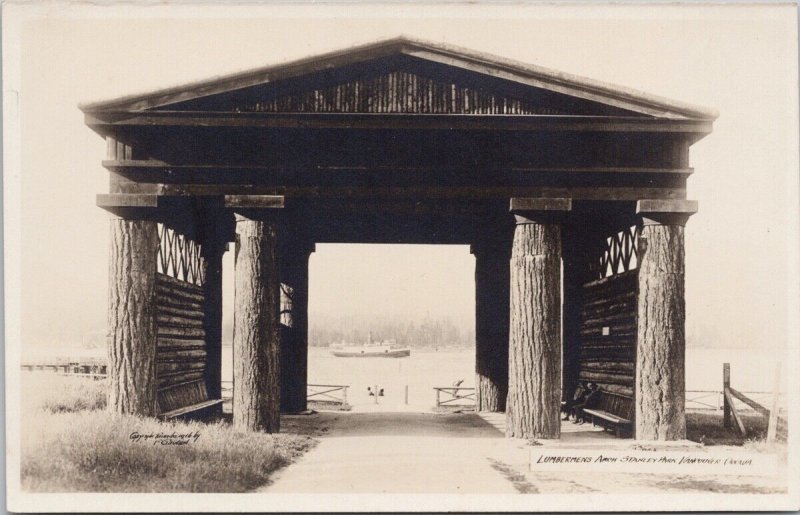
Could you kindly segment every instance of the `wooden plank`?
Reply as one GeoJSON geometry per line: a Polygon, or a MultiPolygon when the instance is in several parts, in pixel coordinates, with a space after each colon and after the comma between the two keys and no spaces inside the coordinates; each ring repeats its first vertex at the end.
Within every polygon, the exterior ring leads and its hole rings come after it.
{"type": "Polygon", "coordinates": [[[724,396],[730,411],[732,418],[736,423],[736,427],[742,436],[746,436],[746,430],[741,418],[736,409],[731,393],[730,388],[726,388],[724,391],[724,396]]]}
{"type": "Polygon", "coordinates": [[[205,331],[200,328],[174,327],[175,326],[159,326],[157,329],[158,338],[178,338],[205,339],[205,331]]]}
{"type": "Polygon", "coordinates": [[[205,111],[165,111],[126,111],[106,112],[101,115],[85,114],[84,121],[88,126],[104,131],[115,126],[148,127],[208,127],[296,129],[349,129],[353,128],[376,129],[463,130],[507,131],[512,130],[562,132],[601,132],[690,133],[709,134],[713,124],[709,120],[653,119],[637,117],[589,116],[559,116],[547,115],[525,116],[454,114],[440,114],[421,116],[414,114],[389,113],[385,114],[361,113],[272,113],[256,112],[240,113],[205,111]]]}
{"type": "MultiPolygon", "coordinates": [[[[227,173],[240,171],[269,173],[280,172],[324,172],[329,174],[342,173],[366,173],[370,172],[399,173],[434,173],[468,171],[473,168],[467,165],[453,166],[381,165],[328,165],[318,164],[310,166],[289,165],[238,164],[218,163],[214,164],[194,163],[170,163],[158,160],[103,160],[102,165],[107,169],[119,172],[131,171],[146,172],[180,171],[210,173],[227,173]]],[[[615,175],[633,175],[637,174],[689,176],[693,173],[693,168],[665,168],[619,167],[561,167],[488,165],[485,169],[492,172],[522,173],[531,175],[542,174],[551,174],[566,175],[571,174],[586,175],[590,174],[615,175]]]]}
{"type": "Polygon", "coordinates": [[[181,349],[169,350],[159,349],[156,356],[159,361],[174,360],[172,361],[179,360],[181,361],[186,360],[196,360],[205,359],[207,352],[205,349],[181,349]]]}
{"type": "Polygon", "coordinates": [[[157,295],[157,305],[159,309],[164,308],[171,308],[194,312],[203,312],[203,303],[192,301],[187,298],[174,297],[162,293],[161,295],[157,295]]]}
{"type": "Polygon", "coordinates": [[[185,371],[200,371],[205,370],[206,366],[205,361],[189,362],[191,361],[183,362],[160,362],[157,358],[156,365],[157,375],[167,374],[185,371]]]}
{"type": "Polygon", "coordinates": [[[203,310],[199,308],[193,309],[187,309],[183,306],[177,306],[165,303],[157,302],[157,314],[164,315],[181,317],[186,319],[203,320],[205,315],[203,310]]]}
{"type": "Polygon", "coordinates": [[[771,442],[775,441],[778,419],[779,404],[781,380],[781,364],[779,361],[776,365],[773,384],[773,391],[771,408],[769,414],[767,437],[767,441],[771,442]]]}
{"type": "Polygon", "coordinates": [[[190,371],[192,372],[181,372],[165,374],[159,377],[158,378],[158,385],[159,389],[166,387],[173,386],[182,383],[200,380],[204,379],[204,372],[190,371]]]}
{"type": "Polygon", "coordinates": [[[180,291],[184,291],[190,294],[202,296],[203,294],[203,287],[192,283],[175,278],[159,272],[156,276],[158,283],[158,285],[170,290],[180,291]]]}
{"type": "Polygon", "coordinates": [[[204,296],[193,292],[185,288],[178,288],[174,286],[169,286],[165,283],[158,283],[156,289],[157,297],[159,298],[172,299],[178,301],[197,303],[203,304],[204,296]]]}
{"type": "Polygon", "coordinates": [[[751,399],[735,389],[731,387],[729,389],[731,394],[734,398],[738,399],[750,407],[755,411],[764,416],[769,417],[769,410],[760,404],[751,399]]]}
{"type": "Polygon", "coordinates": [[[157,208],[159,203],[159,195],[149,194],[124,194],[113,193],[109,194],[96,194],[96,205],[101,208],[117,208],[126,207],[149,208],[157,208]]]}
{"type": "Polygon", "coordinates": [[[260,209],[267,208],[283,208],[285,203],[284,196],[280,195],[224,195],[224,206],[227,208],[256,208],[260,209]]]}
{"type": "Polygon", "coordinates": [[[165,419],[169,419],[173,418],[213,406],[224,402],[224,399],[213,399],[215,400],[210,400],[200,403],[170,411],[162,414],[160,416],[165,419]]]}
{"type": "Polygon", "coordinates": [[[509,211],[513,212],[536,211],[571,211],[572,207],[572,202],[570,198],[534,198],[512,197],[510,200],[509,211]]]}
{"type": "Polygon", "coordinates": [[[194,327],[203,328],[204,324],[202,319],[184,317],[165,314],[158,312],[156,319],[159,326],[180,327],[194,327]]]}
{"type": "Polygon", "coordinates": [[[171,349],[201,349],[206,347],[206,342],[201,339],[188,339],[164,337],[159,336],[157,340],[157,350],[171,349]]]}

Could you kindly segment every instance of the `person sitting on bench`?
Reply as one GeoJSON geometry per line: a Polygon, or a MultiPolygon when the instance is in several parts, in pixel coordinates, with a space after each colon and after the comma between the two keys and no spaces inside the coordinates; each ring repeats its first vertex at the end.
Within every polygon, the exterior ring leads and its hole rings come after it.
{"type": "Polygon", "coordinates": [[[597,383],[588,383],[590,391],[582,403],[573,406],[573,413],[575,418],[572,423],[583,424],[585,421],[585,415],[583,411],[584,408],[591,408],[600,396],[601,388],[597,383]]]}
{"type": "Polygon", "coordinates": [[[569,420],[573,405],[582,403],[590,392],[586,381],[579,381],[579,383],[575,389],[572,398],[567,399],[562,409],[565,418],[561,419],[565,421],[569,420]]]}

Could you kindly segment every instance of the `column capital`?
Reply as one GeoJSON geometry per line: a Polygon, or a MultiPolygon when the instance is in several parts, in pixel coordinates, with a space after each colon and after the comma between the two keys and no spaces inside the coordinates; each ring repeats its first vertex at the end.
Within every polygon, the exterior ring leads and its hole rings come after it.
{"type": "Polygon", "coordinates": [[[267,221],[276,221],[279,213],[284,209],[285,199],[283,195],[224,195],[224,207],[233,210],[236,222],[248,220],[267,221]]]}
{"type": "Polygon", "coordinates": [[[572,210],[572,198],[527,198],[515,197],[510,199],[510,204],[509,211],[514,214],[517,225],[524,224],[537,223],[541,224],[561,222],[566,214],[572,210]]]}
{"type": "Polygon", "coordinates": [[[645,225],[674,225],[685,226],[689,217],[698,211],[698,202],[693,200],[645,199],[637,200],[636,209],[636,213],[641,216],[645,225]]]}

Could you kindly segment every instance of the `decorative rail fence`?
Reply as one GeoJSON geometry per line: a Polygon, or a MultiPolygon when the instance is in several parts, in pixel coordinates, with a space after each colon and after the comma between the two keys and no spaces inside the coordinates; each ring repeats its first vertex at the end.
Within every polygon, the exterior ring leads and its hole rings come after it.
{"type": "Polygon", "coordinates": [[[475,405],[475,388],[471,387],[434,387],[436,399],[436,407],[447,406],[456,406],[463,407],[475,405]],[[441,399],[444,394],[445,398],[441,399]],[[462,396],[461,392],[465,392],[462,396]],[[458,401],[468,401],[466,402],[460,402],[458,401]]]}
{"type": "Polygon", "coordinates": [[[339,403],[342,407],[347,406],[347,393],[349,386],[345,385],[325,385],[307,384],[307,401],[320,401],[328,403],[339,403]]]}
{"type": "Polygon", "coordinates": [[[771,442],[777,439],[786,441],[788,437],[788,423],[785,412],[781,411],[780,400],[780,374],[781,368],[779,363],[775,374],[775,385],[772,394],[771,410],[744,393],[733,388],[730,384],[730,363],[723,363],[723,427],[736,429],[742,436],[747,436],[747,431],[740,414],[741,409],[734,401],[739,401],[768,420],[767,441],[771,442]]]}
{"type": "Polygon", "coordinates": [[[37,363],[26,363],[21,365],[22,371],[45,371],[54,372],[60,375],[68,376],[85,377],[97,380],[105,379],[107,375],[107,364],[91,363],[70,362],[68,363],[49,363],[45,364],[37,363]]]}

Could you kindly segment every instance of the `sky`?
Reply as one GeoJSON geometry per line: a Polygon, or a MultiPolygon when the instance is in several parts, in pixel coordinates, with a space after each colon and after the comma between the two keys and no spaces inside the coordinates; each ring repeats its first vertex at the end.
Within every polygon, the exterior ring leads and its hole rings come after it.
{"type": "MultiPolygon", "coordinates": [[[[768,349],[784,349],[794,317],[797,269],[797,68],[795,12],[792,7],[646,7],[396,6],[368,8],[288,7],[205,9],[186,9],[74,7],[38,9],[44,16],[18,24],[19,31],[4,31],[4,47],[17,42],[20,60],[4,58],[5,73],[18,72],[17,79],[4,81],[4,97],[19,109],[19,162],[5,167],[6,270],[18,273],[19,290],[9,289],[8,300],[19,303],[23,345],[77,343],[105,333],[109,217],[95,205],[95,194],[107,191],[108,177],[100,163],[106,153],[103,140],[84,125],[78,104],[153,90],[402,35],[454,45],[576,74],[719,110],[713,133],[692,147],[689,198],[699,200],[700,210],[686,227],[687,339],[690,345],[750,346],[768,349]]],[[[334,316],[347,313],[429,315],[470,321],[474,310],[473,259],[466,247],[319,245],[310,262],[310,313],[334,316]]],[[[232,253],[227,254],[225,271],[232,271],[232,253]]]]}

